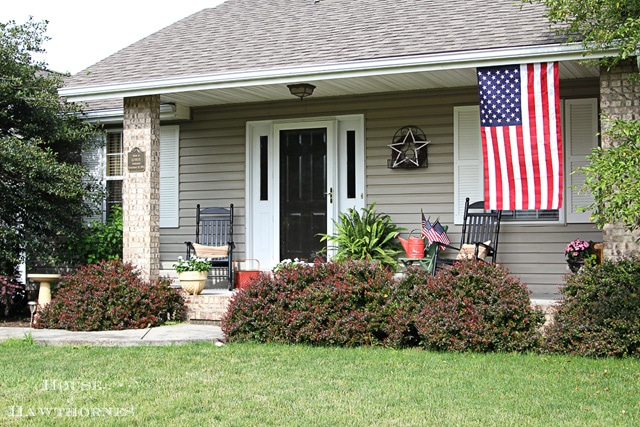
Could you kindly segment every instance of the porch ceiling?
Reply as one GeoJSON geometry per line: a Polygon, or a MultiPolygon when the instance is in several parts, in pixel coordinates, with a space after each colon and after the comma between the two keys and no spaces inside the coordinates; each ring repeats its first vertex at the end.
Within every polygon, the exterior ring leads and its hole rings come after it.
{"type": "MultiPolygon", "coordinates": [[[[476,74],[476,67],[461,69],[448,69],[424,72],[401,72],[392,74],[360,76],[352,76],[341,78],[334,76],[323,78],[298,78],[294,80],[282,79],[276,83],[233,85],[226,87],[187,90],[179,90],[161,93],[161,102],[173,102],[191,107],[213,105],[258,102],[280,100],[295,99],[288,91],[287,84],[305,82],[316,86],[312,98],[328,97],[402,91],[472,86],[477,85],[476,74]]],[[[566,61],[560,63],[560,73],[561,79],[594,78],[600,76],[597,68],[583,65],[577,61],[566,61]]]]}

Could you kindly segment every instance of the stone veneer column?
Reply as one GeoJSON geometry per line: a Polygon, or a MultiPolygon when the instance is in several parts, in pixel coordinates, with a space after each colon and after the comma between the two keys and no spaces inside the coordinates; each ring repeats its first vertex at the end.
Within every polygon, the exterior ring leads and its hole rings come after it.
{"type": "MultiPolygon", "coordinates": [[[[638,73],[638,68],[635,59],[625,62],[615,68],[608,71],[601,67],[600,74],[600,90],[601,94],[600,107],[602,116],[601,120],[602,148],[611,147],[612,142],[608,137],[606,131],[609,124],[607,119],[622,119],[635,120],[640,119],[640,80],[634,81],[629,78],[632,73],[638,73]]],[[[640,233],[629,233],[619,224],[609,224],[604,227],[603,233],[604,247],[604,258],[615,259],[633,254],[640,255],[640,246],[635,241],[640,237],[640,233]]]]}
{"type": "Polygon", "coordinates": [[[140,270],[145,280],[156,280],[159,276],[159,146],[160,120],[160,99],[158,95],[124,98],[123,142],[124,164],[123,195],[123,258],[125,262],[130,262],[140,270]],[[129,170],[129,154],[136,148],[144,153],[145,164],[144,171],[129,170]]]}

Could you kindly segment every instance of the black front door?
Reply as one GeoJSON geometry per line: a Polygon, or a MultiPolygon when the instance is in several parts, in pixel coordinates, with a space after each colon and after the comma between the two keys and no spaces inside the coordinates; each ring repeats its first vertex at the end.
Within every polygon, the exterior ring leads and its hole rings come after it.
{"type": "Polygon", "coordinates": [[[296,259],[313,261],[316,254],[325,248],[325,244],[317,234],[325,234],[327,230],[327,202],[326,198],[327,168],[327,133],[326,128],[285,130],[280,132],[280,259],[296,259]]]}

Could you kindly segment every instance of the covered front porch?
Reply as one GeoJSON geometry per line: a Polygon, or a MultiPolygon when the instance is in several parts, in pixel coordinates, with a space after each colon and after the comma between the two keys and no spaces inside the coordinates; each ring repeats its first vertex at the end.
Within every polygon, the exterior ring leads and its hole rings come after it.
{"type": "MultiPolygon", "coordinates": [[[[442,71],[407,71],[406,80],[397,75],[387,77],[396,90],[372,93],[376,77],[345,77],[347,81],[363,85],[359,93],[337,96],[340,80],[311,80],[316,86],[314,94],[301,101],[291,96],[281,82],[265,81],[243,98],[239,88],[206,88],[185,86],[177,93],[161,87],[144,91],[158,93],[152,96],[114,86],[106,96],[123,95],[122,108],[112,114],[122,114],[123,158],[126,164],[123,177],[124,255],[150,277],[175,276],[172,266],[185,252],[184,242],[194,239],[195,206],[236,206],[235,258],[259,258],[263,270],[268,271],[285,257],[281,251],[281,232],[284,215],[280,165],[285,146],[283,134],[321,129],[327,149],[325,181],[318,187],[323,203],[323,221],[329,234],[339,213],[346,208],[376,205],[377,211],[390,215],[394,222],[408,231],[419,227],[420,211],[448,226],[452,242],[460,239],[460,202],[466,197],[482,197],[479,180],[460,180],[460,170],[477,161],[480,146],[476,129],[478,90],[464,79],[448,82],[445,87],[431,87],[442,71]],[[423,130],[429,142],[424,168],[390,168],[393,159],[392,142],[397,130],[411,124],[423,130]],[[236,100],[215,98],[222,93],[235,94],[236,100]],[[160,169],[160,160],[169,156],[169,168],[160,169]],[[134,153],[141,157],[144,163],[135,163],[134,153]],[[422,79],[425,75],[434,80],[427,84],[422,79]]],[[[565,244],[578,238],[604,243],[604,258],[632,252],[634,239],[615,227],[599,230],[576,208],[586,203],[577,193],[572,168],[583,164],[600,128],[598,114],[623,115],[625,110],[618,91],[607,90],[613,85],[635,90],[624,78],[634,63],[606,72],[583,67],[574,58],[561,63],[560,97],[562,102],[565,146],[565,203],[561,210],[520,217],[516,213],[502,224],[498,260],[530,287],[535,300],[555,299],[569,269],[564,258],[565,244]],[[573,141],[587,142],[576,151],[573,141]]],[[[471,77],[474,68],[461,68],[457,72],[471,77]]],[[[77,95],[78,101],[97,95],[77,95]]]]}

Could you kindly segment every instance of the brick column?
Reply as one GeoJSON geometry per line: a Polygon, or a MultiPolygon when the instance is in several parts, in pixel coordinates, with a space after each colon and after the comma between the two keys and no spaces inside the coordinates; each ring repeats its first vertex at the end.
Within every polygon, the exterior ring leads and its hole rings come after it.
{"type": "MultiPolygon", "coordinates": [[[[611,147],[612,142],[608,137],[606,131],[609,124],[608,119],[620,119],[635,120],[640,119],[640,80],[629,79],[632,73],[638,73],[638,68],[634,57],[633,60],[627,61],[608,71],[602,67],[600,71],[600,90],[601,94],[600,105],[602,118],[601,122],[602,148],[611,147]]],[[[621,224],[606,224],[603,230],[604,250],[604,257],[608,259],[614,259],[635,254],[640,256],[640,246],[636,241],[640,236],[640,232],[630,233],[624,229],[621,224]]]]}
{"type": "Polygon", "coordinates": [[[140,270],[145,280],[156,280],[159,276],[159,146],[160,120],[160,102],[159,95],[124,98],[123,142],[124,164],[123,195],[123,258],[125,262],[130,262],[140,270]]]}

